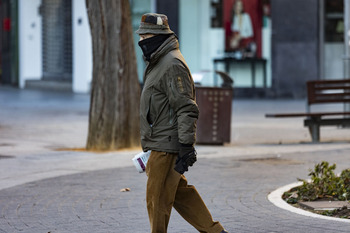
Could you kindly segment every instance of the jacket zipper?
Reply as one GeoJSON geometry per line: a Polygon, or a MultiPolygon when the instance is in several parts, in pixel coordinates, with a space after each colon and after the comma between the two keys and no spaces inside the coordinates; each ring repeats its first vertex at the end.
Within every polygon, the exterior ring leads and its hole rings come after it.
{"type": "Polygon", "coordinates": [[[169,118],[170,116],[169,123],[172,124],[173,124],[173,110],[171,107],[169,110],[169,118]]]}

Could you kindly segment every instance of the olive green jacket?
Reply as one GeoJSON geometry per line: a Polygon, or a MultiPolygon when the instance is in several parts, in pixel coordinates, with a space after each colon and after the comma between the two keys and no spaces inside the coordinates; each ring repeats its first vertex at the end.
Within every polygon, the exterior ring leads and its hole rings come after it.
{"type": "Polygon", "coordinates": [[[199,113],[198,107],[195,101],[195,92],[194,83],[192,77],[185,61],[179,49],[179,45],[176,37],[172,35],[153,53],[144,73],[144,85],[141,96],[140,107],[140,118],[141,140],[143,151],[152,150],[173,153],[177,153],[179,150],[180,143],[187,144],[194,144],[196,136],[196,123],[199,113]]]}

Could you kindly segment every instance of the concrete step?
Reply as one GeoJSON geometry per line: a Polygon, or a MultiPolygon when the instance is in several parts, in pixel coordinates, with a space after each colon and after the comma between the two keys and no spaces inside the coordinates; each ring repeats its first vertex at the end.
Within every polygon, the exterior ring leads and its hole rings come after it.
{"type": "Polygon", "coordinates": [[[333,210],[341,208],[345,206],[348,208],[350,208],[350,203],[346,201],[315,201],[311,202],[304,202],[298,203],[302,206],[313,210],[333,210]]]}
{"type": "Polygon", "coordinates": [[[48,90],[55,91],[59,91],[72,92],[72,83],[71,81],[59,80],[26,80],[25,84],[25,88],[30,89],[48,90]]]}

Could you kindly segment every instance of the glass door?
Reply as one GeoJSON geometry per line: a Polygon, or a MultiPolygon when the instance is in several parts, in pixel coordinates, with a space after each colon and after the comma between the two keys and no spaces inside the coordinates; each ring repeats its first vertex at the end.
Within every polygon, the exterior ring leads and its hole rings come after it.
{"type": "Polygon", "coordinates": [[[323,0],[323,6],[321,6],[321,44],[321,53],[323,53],[323,65],[321,64],[321,73],[323,77],[322,79],[342,79],[344,76],[344,60],[343,62],[344,54],[344,0],[323,0]]]}

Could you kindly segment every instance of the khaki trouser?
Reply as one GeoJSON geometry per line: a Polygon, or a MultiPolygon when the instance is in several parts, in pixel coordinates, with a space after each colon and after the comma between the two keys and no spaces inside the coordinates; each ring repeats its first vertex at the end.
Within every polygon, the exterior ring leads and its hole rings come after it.
{"type": "Polygon", "coordinates": [[[148,177],[147,186],[147,192],[146,196],[149,219],[152,233],[166,233],[172,207],[174,207],[181,216],[200,232],[219,233],[224,229],[219,222],[214,222],[210,213],[194,186],[188,185],[185,176],[180,174],[174,170],[174,165],[178,154],[174,154],[163,152],[152,151],[146,166],[146,173],[148,177]]]}

